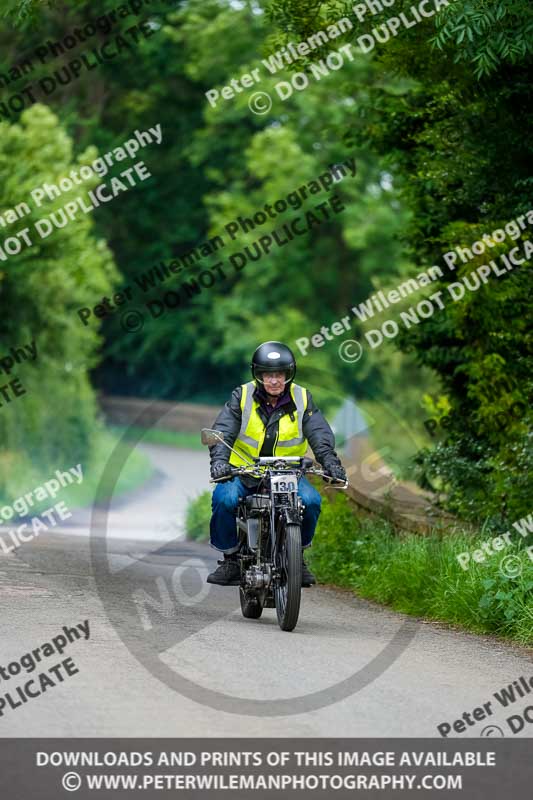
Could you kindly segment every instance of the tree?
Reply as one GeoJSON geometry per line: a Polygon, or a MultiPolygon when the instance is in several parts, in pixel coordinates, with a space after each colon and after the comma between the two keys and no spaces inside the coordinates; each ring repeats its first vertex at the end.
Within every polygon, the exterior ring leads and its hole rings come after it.
{"type": "MultiPolygon", "coordinates": [[[[476,1],[452,4],[427,21],[399,33],[384,44],[377,44],[367,58],[377,79],[358,104],[352,127],[358,142],[374,149],[385,161],[404,206],[411,212],[404,234],[409,258],[420,266],[442,263],[442,254],[459,246],[464,248],[530,210],[533,135],[531,93],[531,6],[521,0],[489,4],[476,1]],[[395,93],[383,89],[383,77],[393,75],[406,86],[406,91],[395,93]]],[[[431,368],[440,378],[443,394],[435,408],[451,408],[439,447],[423,451],[418,458],[423,484],[446,490],[449,507],[466,517],[504,524],[529,512],[529,499],[524,477],[530,464],[531,340],[526,321],[530,312],[531,272],[527,264],[501,278],[494,278],[475,294],[407,331],[399,340],[404,351],[414,353],[419,364],[431,368]]],[[[285,40],[307,30],[309,19],[294,11],[295,4],[275,2],[271,5],[285,40]]],[[[480,255],[444,276],[442,289],[484,263],[488,256],[480,255]]],[[[369,16],[353,30],[353,40],[387,20],[388,12],[378,17],[369,16]]],[[[320,3],[321,20],[341,13],[338,2],[320,3]]],[[[408,10],[409,2],[395,3],[394,14],[408,10]]],[[[508,248],[500,244],[490,251],[492,258],[508,248]]],[[[352,97],[358,93],[357,85],[347,88],[352,97]]]]}
{"type": "MultiPolygon", "coordinates": [[[[3,385],[14,378],[19,380],[26,393],[4,404],[0,411],[0,437],[4,450],[3,463],[0,469],[0,484],[7,486],[15,452],[23,455],[30,485],[33,465],[58,467],[67,456],[73,462],[84,461],[90,452],[96,412],[93,392],[87,374],[97,361],[97,352],[101,339],[97,332],[81,325],[76,311],[83,306],[87,291],[97,298],[108,292],[117,276],[111,255],[104,241],[94,237],[92,218],[86,214],[41,240],[34,228],[36,222],[61,208],[73,196],[63,195],[38,207],[30,197],[31,191],[45,183],[56,183],[78,165],[92,162],[98,153],[91,147],[76,161],[73,156],[73,145],[56,116],[46,107],[37,105],[23,113],[18,124],[0,124],[0,205],[7,220],[7,210],[26,202],[31,211],[13,224],[1,229],[0,245],[27,227],[33,246],[24,246],[19,253],[0,263],[0,298],[3,311],[0,317],[0,352],[8,357],[11,350],[35,341],[36,358],[14,366],[10,374],[1,376],[3,385]]],[[[87,188],[94,188],[98,180],[93,179],[86,182],[87,188]]]]}

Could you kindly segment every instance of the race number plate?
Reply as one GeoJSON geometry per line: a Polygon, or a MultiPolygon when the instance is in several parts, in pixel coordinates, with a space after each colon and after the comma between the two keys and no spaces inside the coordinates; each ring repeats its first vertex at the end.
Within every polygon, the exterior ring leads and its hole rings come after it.
{"type": "Polygon", "coordinates": [[[284,475],[275,476],[271,477],[272,489],[275,492],[296,492],[298,487],[297,475],[293,474],[286,474],[284,475]]]}

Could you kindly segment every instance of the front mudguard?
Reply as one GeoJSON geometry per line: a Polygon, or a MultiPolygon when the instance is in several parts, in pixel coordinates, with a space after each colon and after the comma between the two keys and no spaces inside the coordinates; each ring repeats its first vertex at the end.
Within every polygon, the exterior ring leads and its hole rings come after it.
{"type": "Polygon", "coordinates": [[[284,520],[286,524],[301,524],[301,517],[299,508],[284,508],[280,514],[280,518],[284,520]]]}

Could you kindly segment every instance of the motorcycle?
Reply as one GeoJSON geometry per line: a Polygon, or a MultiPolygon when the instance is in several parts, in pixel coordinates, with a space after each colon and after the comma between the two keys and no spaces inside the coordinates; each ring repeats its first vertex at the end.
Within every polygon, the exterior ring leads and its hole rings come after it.
{"type": "Polygon", "coordinates": [[[238,555],[241,572],[239,592],[241,609],[244,618],[260,619],[264,608],[276,608],[278,623],[282,631],[292,631],[297,623],[300,609],[302,573],[301,527],[304,507],[298,493],[298,480],[306,474],[319,475],[334,488],[347,489],[348,482],[332,478],[319,469],[311,458],[295,456],[289,457],[249,457],[226,444],[222,433],[209,429],[202,429],[202,444],[209,446],[222,443],[246,462],[245,466],[233,467],[230,476],[210,481],[217,483],[239,475],[248,475],[259,481],[253,494],[240,499],[237,512],[237,526],[240,544],[238,555]]]}

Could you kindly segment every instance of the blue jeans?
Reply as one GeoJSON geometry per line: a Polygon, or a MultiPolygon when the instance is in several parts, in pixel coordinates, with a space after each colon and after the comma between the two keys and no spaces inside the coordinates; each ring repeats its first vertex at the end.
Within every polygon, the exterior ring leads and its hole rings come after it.
{"type": "MultiPolygon", "coordinates": [[[[238,476],[233,479],[219,483],[214,490],[212,498],[212,515],[210,525],[210,538],[211,544],[215,549],[229,554],[235,552],[239,549],[239,543],[236,525],[236,516],[239,498],[258,492],[256,488],[246,488],[238,476]]],[[[318,491],[303,476],[298,483],[298,494],[305,506],[303,514],[302,535],[302,547],[310,546],[316,527],[321,507],[321,497],[318,491]]]]}

